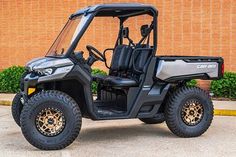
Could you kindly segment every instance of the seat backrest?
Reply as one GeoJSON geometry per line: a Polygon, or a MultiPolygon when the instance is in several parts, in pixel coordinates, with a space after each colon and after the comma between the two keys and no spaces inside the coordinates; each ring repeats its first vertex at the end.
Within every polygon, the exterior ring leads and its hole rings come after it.
{"type": "Polygon", "coordinates": [[[152,51],[150,50],[141,50],[135,51],[135,49],[134,49],[130,60],[127,76],[129,78],[131,78],[139,82],[140,80],[140,76],[146,71],[148,63],[147,65],[147,63],[150,58],[152,55],[152,51]]]}
{"type": "Polygon", "coordinates": [[[132,52],[132,48],[130,46],[126,45],[118,45],[114,50],[111,63],[110,72],[110,73],[117,72],[124,72],[129,69],[129,64],[132,52]]]}
{"type": "Polygon", "coordinates": [[[137,55],[134,56],[134,65],[137,70],[144,72],[144,70],[145,64],[146,64],[148,60],[151,55],[150,50],[140,50],[137,55]]]}
{"type": "MultiPolygon", "coordinates": [[[[139,71],[140,71],[144,72],[144,68],[148,60],[151,56],[152,55],[152,51],[150,50],[145,49],[143,50],[139,50],[134,52],[132,55],[129,65],[129,70],[131,70],[135,72],[134,69],[137,69],[139,71]],[[134,66],[136,67],[134,68],[133,66],[134,66]],[[133,64],[134,61],[134,65],[133,64]]],[[[146,48],[149,46],[143,45],[138,46],[140,47],[136,47],[139,48],[146,48]]]]}

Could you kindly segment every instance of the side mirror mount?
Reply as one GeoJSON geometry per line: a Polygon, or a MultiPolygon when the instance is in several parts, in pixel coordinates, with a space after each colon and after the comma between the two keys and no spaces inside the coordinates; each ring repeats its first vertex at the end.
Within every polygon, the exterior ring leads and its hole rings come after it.
{"type": "Polygon", "coordinates": [[[124,27],[122,31],[122,34],[123,38],[129,38],[129,28],[128,27],[124,27]]]}

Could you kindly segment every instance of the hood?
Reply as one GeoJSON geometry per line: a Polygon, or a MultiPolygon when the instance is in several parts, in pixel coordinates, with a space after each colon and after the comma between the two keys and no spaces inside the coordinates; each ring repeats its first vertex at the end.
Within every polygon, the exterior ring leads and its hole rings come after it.
{"type": "Polygon", "coordinates": [[[30,71],[36,70],[43,69],[50,67],[59,67],[64,66],[73,65],[73,62],[68,58],[55,58],[47,57],[43,57],[41,58],[37,58],[30,61],[26,64],[26,69],[30,71]]]}

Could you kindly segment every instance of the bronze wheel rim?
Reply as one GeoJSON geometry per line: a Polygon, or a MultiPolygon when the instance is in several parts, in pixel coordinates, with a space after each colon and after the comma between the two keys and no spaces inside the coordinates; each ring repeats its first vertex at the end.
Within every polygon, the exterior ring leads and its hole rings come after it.
{"type": "Polygon", "coordinates": [[[181,117],[184,123],[189,126],[194,126],[198,124],[199,124],[203,117],[204,111],[203,105],[198,101],[196,100],[190,100],[186,102],[183,106],[181,113],[181,117]]]}
{"type": "Polygon", "coordinates": [[[63,114],[59,109],[53,108],[46,108],[42,110],[41,110],[36,117],[36,126],[39,132],[44,135],[47,136],[55,136],[61,133],[65,126],[65,118],[63,114]]]}

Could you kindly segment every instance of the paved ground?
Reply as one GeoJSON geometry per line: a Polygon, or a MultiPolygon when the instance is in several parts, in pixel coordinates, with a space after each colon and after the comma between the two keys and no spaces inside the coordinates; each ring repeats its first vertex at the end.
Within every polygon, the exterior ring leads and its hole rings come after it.
{"type": "Polygon", "coordinates": [[[16,157],[27,157],[25,156],[34,157],[42,156],[45,157],[55,157],[94,156],[110,157],[113,156],[123,156],[127,157],[132,156],[138,157],[158,156],[166,157],[164,156],[194,157],[204,156],[211,157],[223,157],[236,156],[236,117],[215,117],[212,125],[206,133],[200,137],[187,139],[175,137],[167,128],[166,124],[156,125],[146,125],[137,120],[98,121],[94,122],[83,118],[82,130],[79,136],[73,144],[63,150],[57,151],[40,151],[29,144],[24,138],[19,127],[13,122],[10,113],[10,107],[6,106],[0,106],[0,157],[5,157],[9,156],[16,157]]]}
{"type": "Polygon", "coordinates": [[[236,110],[236,101],[213,101],[214,107],[216,109],[223,109],[232,110],[236,110]]]}

